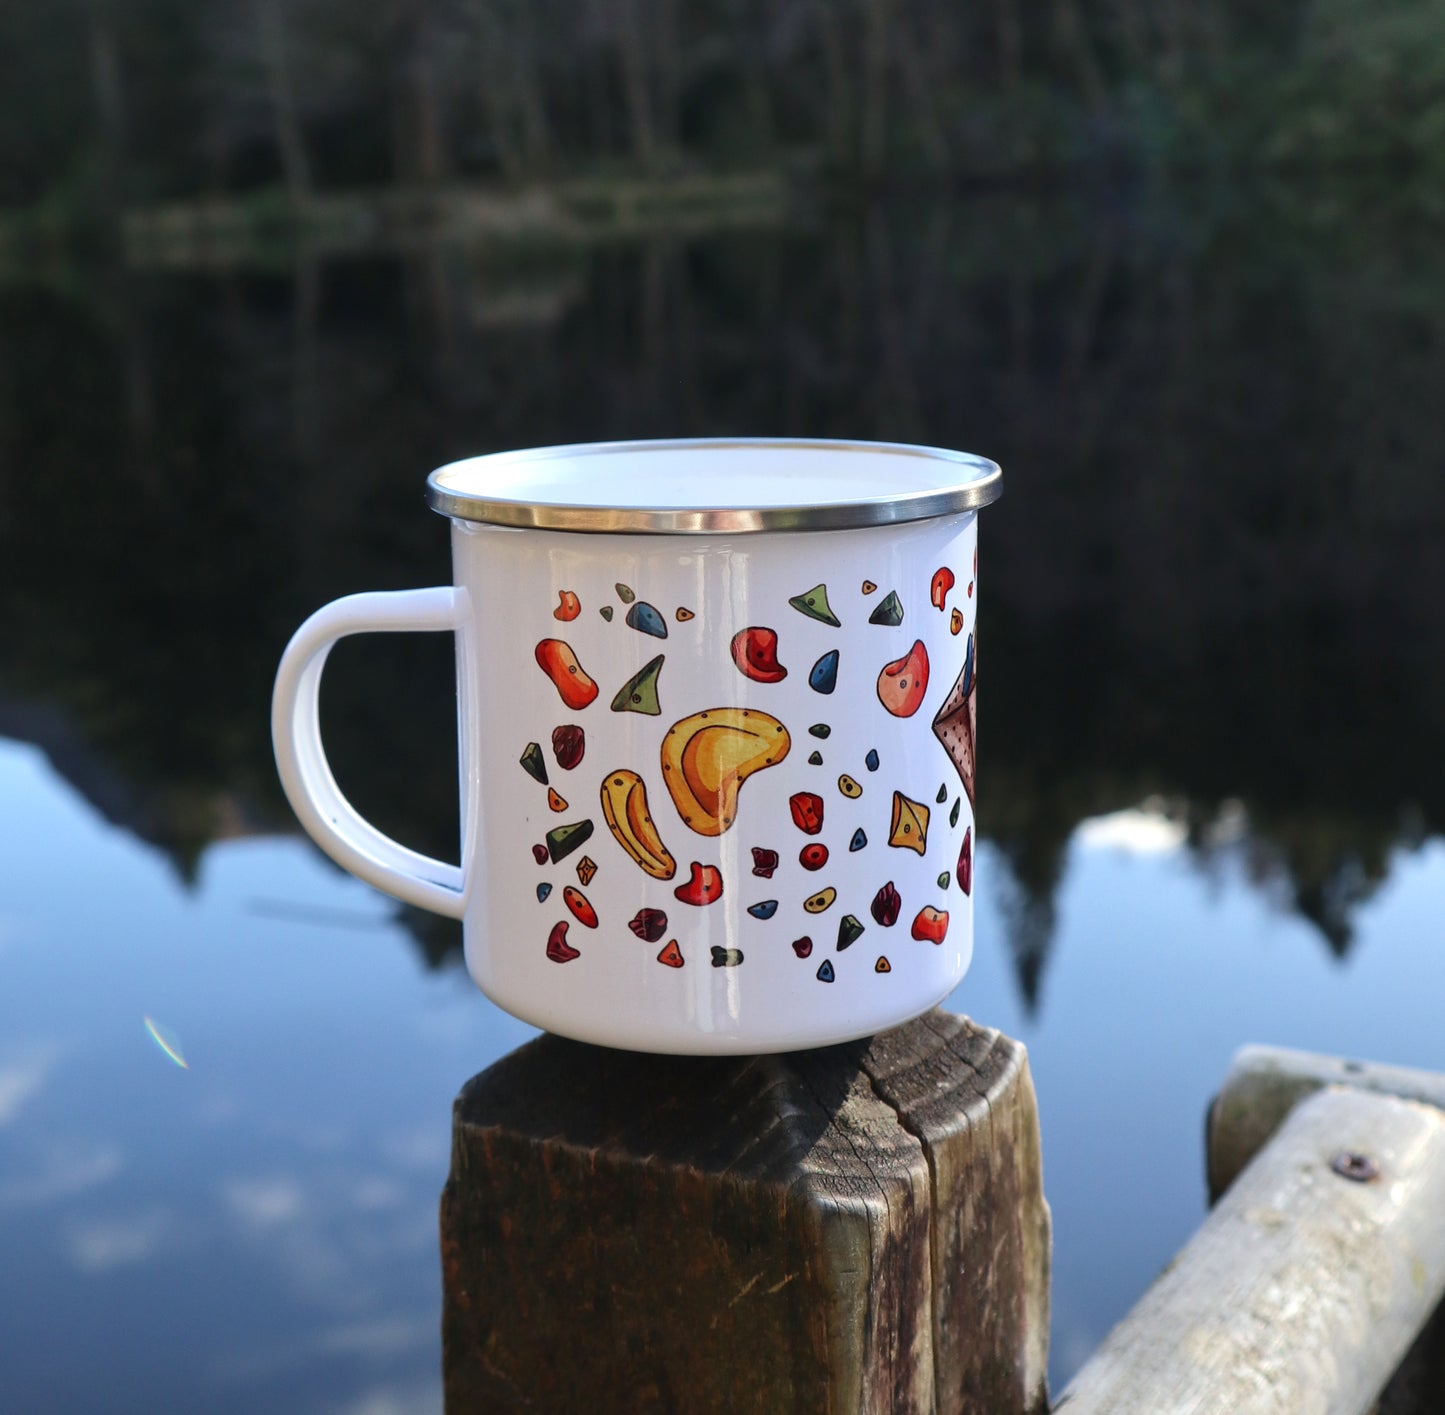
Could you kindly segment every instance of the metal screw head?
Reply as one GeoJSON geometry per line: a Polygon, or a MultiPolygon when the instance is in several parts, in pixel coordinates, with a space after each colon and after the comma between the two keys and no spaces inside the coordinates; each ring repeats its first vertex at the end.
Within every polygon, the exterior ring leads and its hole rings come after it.
{"type": "Polygon", "coordinates": [[[1341,1151],[1331,1159],[1331,1168],[1336,1174],[1350,1181],[1362,1183],[1371,1181],[1377,1178],[1380,1172],[1379,1167],[1375,1160],[1368,1155],[1359,1152],[1341,1151]]]}

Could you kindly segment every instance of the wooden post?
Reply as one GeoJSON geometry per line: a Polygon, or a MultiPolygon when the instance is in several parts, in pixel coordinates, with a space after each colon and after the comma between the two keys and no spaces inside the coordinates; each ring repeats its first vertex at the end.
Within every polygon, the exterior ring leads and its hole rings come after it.
{"type": "Polygon", "coordinates": [[[853,1412],[1011,1415],[1045,1411],[1050,1221],[1042,1190],[1036,1105],[1024,1047],[998,1033],[939,1010],[872,1041],[779,1056],[728,1058],[649,1057],[541,1037],[468,1082],[455,1104],[452,1169],[441,1203],[444,1375],[448,1411],[574,1412],[853,1412]]]}
{"type": "Polygon", "coordinates": [[[1303,1100],[1231,1186],[1194,1237],[1071,1383],[1056,1408],[1070,1415],[1137,1412],[1167,1415],[1365,1415],[1445,1291],[1445,1115],[1427,1104],[1331,1087],[1303,1100]]]}
{"type": "MultiPolygon", "coordinates": [[[[1445,1074],[1275,1047],[1252,1045],[1238,1051],[1223,1086],[1210,1107],[1207,1128],[1207,1170],[1211,1201],[1217,1200],[1260,1149],[1264,1147],[1297,1104],[1327,1086],[1345,1086],[1359,1091],[1417,1101],[1445,1111],[1445,1074]]],[[[1441,1302],[1384,1388],[1374,1415],[1436,1415],[1445,1408],[1445,1304],[1441,1302]]]]}
{"type": "Polygon", "coordinates": [[[1211,1200],[1217,1199],[1270,1138],[1300,1101],[1326,1087],[1335,1086],[1423,1102],[1445,1111],[1445,1075],[1275,1047],[1250,1045],[1237,1052],[1221,1090],[1210,1107],[1207,1126],[1207,1172],[1211,1200]]]}

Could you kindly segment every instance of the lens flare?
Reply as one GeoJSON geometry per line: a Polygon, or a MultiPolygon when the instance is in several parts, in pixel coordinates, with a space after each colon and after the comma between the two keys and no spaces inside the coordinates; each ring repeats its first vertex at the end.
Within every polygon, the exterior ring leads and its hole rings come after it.
{"type": "Polygon", "coordinates": [[[189,1069],[188,1064],[183,1055],[178,1038],[149,1016],[144,1016],[145,1029],[160,1050],[181,1069],[189,1069]]]}

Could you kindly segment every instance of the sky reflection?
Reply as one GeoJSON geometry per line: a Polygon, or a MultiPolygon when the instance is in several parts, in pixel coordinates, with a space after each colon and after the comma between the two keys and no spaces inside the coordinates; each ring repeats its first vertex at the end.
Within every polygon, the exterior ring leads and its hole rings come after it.
{"type": "MultiPolygon", "coordinates": [[[[10,1351],[25,1354],[0,1368],[0,1409],[89,1410],[98,1390],[116,1391],[115,1410],[203,1404],[207,1409],[352,1410],[433,1409],[439,1401],[437,1202],[447,1165],[451,1100],[465,1079],[534,1033],[481,998],[460,967],[430,969],[389,901],[337,870],[299,837],[244,837],[210,846],[186,885],[162,852],[109,825],[31,748],[0,742],[0,794],[9,820],[26,822],[8,855],[0,1037],[0,1237],[10,1268],[0,1298],[10,1351]],[[138,1018],[150,1015],[185,1038],[189,1072],[163,1062],[138,1018]],[[76,1357],[76,1324],[97,1338],[76,1357]]],[[[1203,1215],[1201,1118],[1237,1046],[1257,1040],[1427,1067],[1445,1067],[1437,1005],[1445,975],[1436,922],[1445,887],[1445,843],[1399,849],[1383,886],[1357,910],[1358,943],[1343,961],[1321,947],[1314,927],[1258,887],[1247,847],[1224,833],[1202,854],[1166,810],[1149,805],[1087,820],[1072,835],[1056,893],[1052,959],[1035,1007],[1022,998],[1007,940],[1008,860],[985,839],[978,855],[975,965],[950,1004],[1027,1042],[1041,1102],[1046,1186],[1056,1219],[1054,1377],[1063,1381],[1185,1240],[1203,1215]]]]}

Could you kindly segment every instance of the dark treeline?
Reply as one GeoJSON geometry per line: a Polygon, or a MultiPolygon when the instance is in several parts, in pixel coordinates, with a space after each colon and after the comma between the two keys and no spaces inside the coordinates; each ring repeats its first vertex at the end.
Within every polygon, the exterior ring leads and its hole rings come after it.
{"type": "Polygon", "coordinates": [[[1057,167],[1082,158],[1130,163],[1344,165],[1439,181],[1445,158],[1445,3],[1440,0],[983,0],[971,6],[916,0],[331,0],[50,0],[0,7],[0,205],[78,211],[87,204],[282,190],[298,205],[319,191],[616,170],[665,172],[802,161],[850,178],[909,172],[984,177],[1057,167]]]}
{"type": "MultiPolygon", "coordinates": [[[[321,602],[354,590],[443,582],[449,575],[445,526],[423,506],[422,481],[430,466],[488,449],[614,437],[751,433],[882,437],[968,447],[1004,462],[1008,492],[980,528],[981,830],[1009,864],[1021,986],[1038,988],[1055,892],[1078,821],[1159,796],[1189,823],[1199,860],[1241,855],[1251,876],[1314,921],[1329,949],[1347,952],[1354,912],[1388,875],[1395,852],[1445,829],[1445,556],[1445,401],[1445,262],[1431,232],[1366,211],[1345,222],[1252,193],[1225,210],[1003,197],[881,206],[823,228],[608,243],[517,274],[465,245],[421,247],[398,259],[303,261],[287,272],[123,277],[115,283],[11,286],[0,298],[0,598],[0,733],[35,741],[94,804],[189,870],[211,840],[243,830],[293,830],[269,757],[267,696],[288,633],[321,602]]],[[[397,837],[439,856],[455,851],[456,815],[451,660],[441,635],[385,636],[339,646],[328,674],[328,738],[339,778],[362,812],[397,837]]],[[[441,922],[425,932],[439,951],[458,936],[441,922]]]]}

